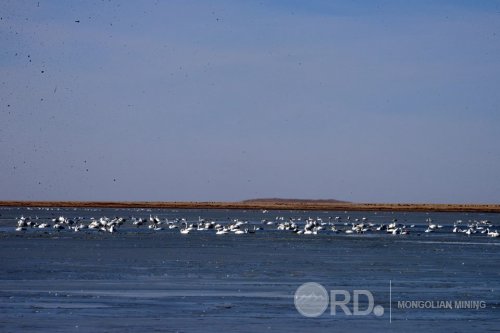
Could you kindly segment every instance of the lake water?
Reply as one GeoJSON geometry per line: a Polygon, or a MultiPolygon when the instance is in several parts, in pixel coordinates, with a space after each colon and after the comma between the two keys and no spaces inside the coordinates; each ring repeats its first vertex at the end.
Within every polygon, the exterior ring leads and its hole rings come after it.
{"type": "Polygon", "coordinates": [[[375,331],[404,332],[498,332],[500,319],[500,238],[491,238],[480,232],[470,235],[452,232],[453,225],[459,219],[464,227],[475,221],[491,221],[491,230],[500,229],[500,214],[430,213],[263,211],[213,210],[79,209],[0,208],[0,332],[227,332],[256,332],[275,331],[298,332],[371,332],[375,331]],[[185,235],[163,223],[164,230],[155,231],[144,226],[137,228],[131,222],[132,217],[157,216],[162,221],[184,218],[188,224],[197,223],[200,217],[224,225],[244,220],[242,228],[253,230],[253,225],[264,228],[254,233],[217,235],[214,230],[193,231],[185,235]],[[127,221],[114,233],[85,230],[80,231],[30,228],[16,233],[15,228],[20,216],[31,217],[31,221],[53,223],[51,219],[62,215],[86,223],[92,218],[123,216],[127,221]],[[305,317],[295,306],[297,288],[308,282],[318,283],[327,291],[326,310],[317,317],[305,317]],[[344,234],[352,223],[360,223],[365,216],[365,224],[389,224],[395,219],[411,231],[409,235],[393,235],[380,230],[361,234],[344,234]],[[291,218],[302,228],[308,218],[323,222],[328,230],[333,224],[342,232],[323,231],[315,235],[299,235],[291,231],[277,230],[277,224],[291,218]],[[362,315],[348,315],[356,309],[352,297],[360,291],[359,310],[378,309],[362,315]],[[443,227],[426,234],[429,219],[443,227]],[[338,302],[349,296],[345,312],[338,302]]]}

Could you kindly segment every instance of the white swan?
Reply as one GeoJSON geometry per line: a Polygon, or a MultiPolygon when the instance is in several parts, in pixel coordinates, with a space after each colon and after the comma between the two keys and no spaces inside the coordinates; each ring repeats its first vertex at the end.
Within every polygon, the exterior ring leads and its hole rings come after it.
{"type": "Polygon", "coordinates": [[[216,235],[220,235],[227,234],[228,232],[228,230],[224,228],[220,228],[222,229],[218,229],[216,233],[216,235]]]}
{"type": "Polygon", "coordinates": [[[488,231],[487,235],[490,237],[499,237],[499,232],[497,230],[493,231],[490,232],[489,229],[487,229],[488,231]]]}

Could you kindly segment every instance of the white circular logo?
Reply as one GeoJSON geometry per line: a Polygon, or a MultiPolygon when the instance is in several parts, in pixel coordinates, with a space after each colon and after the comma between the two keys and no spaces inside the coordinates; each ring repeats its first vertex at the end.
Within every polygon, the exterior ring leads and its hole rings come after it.
{"type": "Polygon", "coordinates": [[[312,282],[308,282],[303,284],[297,288],[294,297],[294,303],[296,308],[298,312],[307,317],[317,317],[323,314],[327,308],[329,303],[329,296],[327,290],[320,284],[312,282]]]}
{"type": "Polygon", "coordinates": [[[384,314],[384,308],[380,305],[378,305],[374,307],[373,312],[375,315],[380,317],[381,316],[384,314]]]}

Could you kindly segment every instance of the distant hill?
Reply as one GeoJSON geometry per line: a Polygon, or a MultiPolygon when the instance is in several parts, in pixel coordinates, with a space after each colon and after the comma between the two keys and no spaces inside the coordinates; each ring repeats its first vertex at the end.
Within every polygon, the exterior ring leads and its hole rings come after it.
{"type": "Polygon", "coordinates": [[[246,203],[250,204],[255,203],[266,203],[287,204],[320,204],[351,203],[347,201],[343,201],[332,199],[298,199],[276,198],[256,198],[254,199],[250,199],[241,201],[242,203],[246,203]]]}

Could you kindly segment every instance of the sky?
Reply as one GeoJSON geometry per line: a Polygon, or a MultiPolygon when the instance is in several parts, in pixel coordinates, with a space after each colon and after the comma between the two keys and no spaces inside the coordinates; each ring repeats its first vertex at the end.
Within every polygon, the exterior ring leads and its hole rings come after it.
{"type": "Polygon", "coordinates": [[[500,203],[500,1],[303,1],[36,1],[2,0],[0,10],[0,200],[229,201],[268,197],[345,200],[354,202],[461,203],[500,203]]]}

